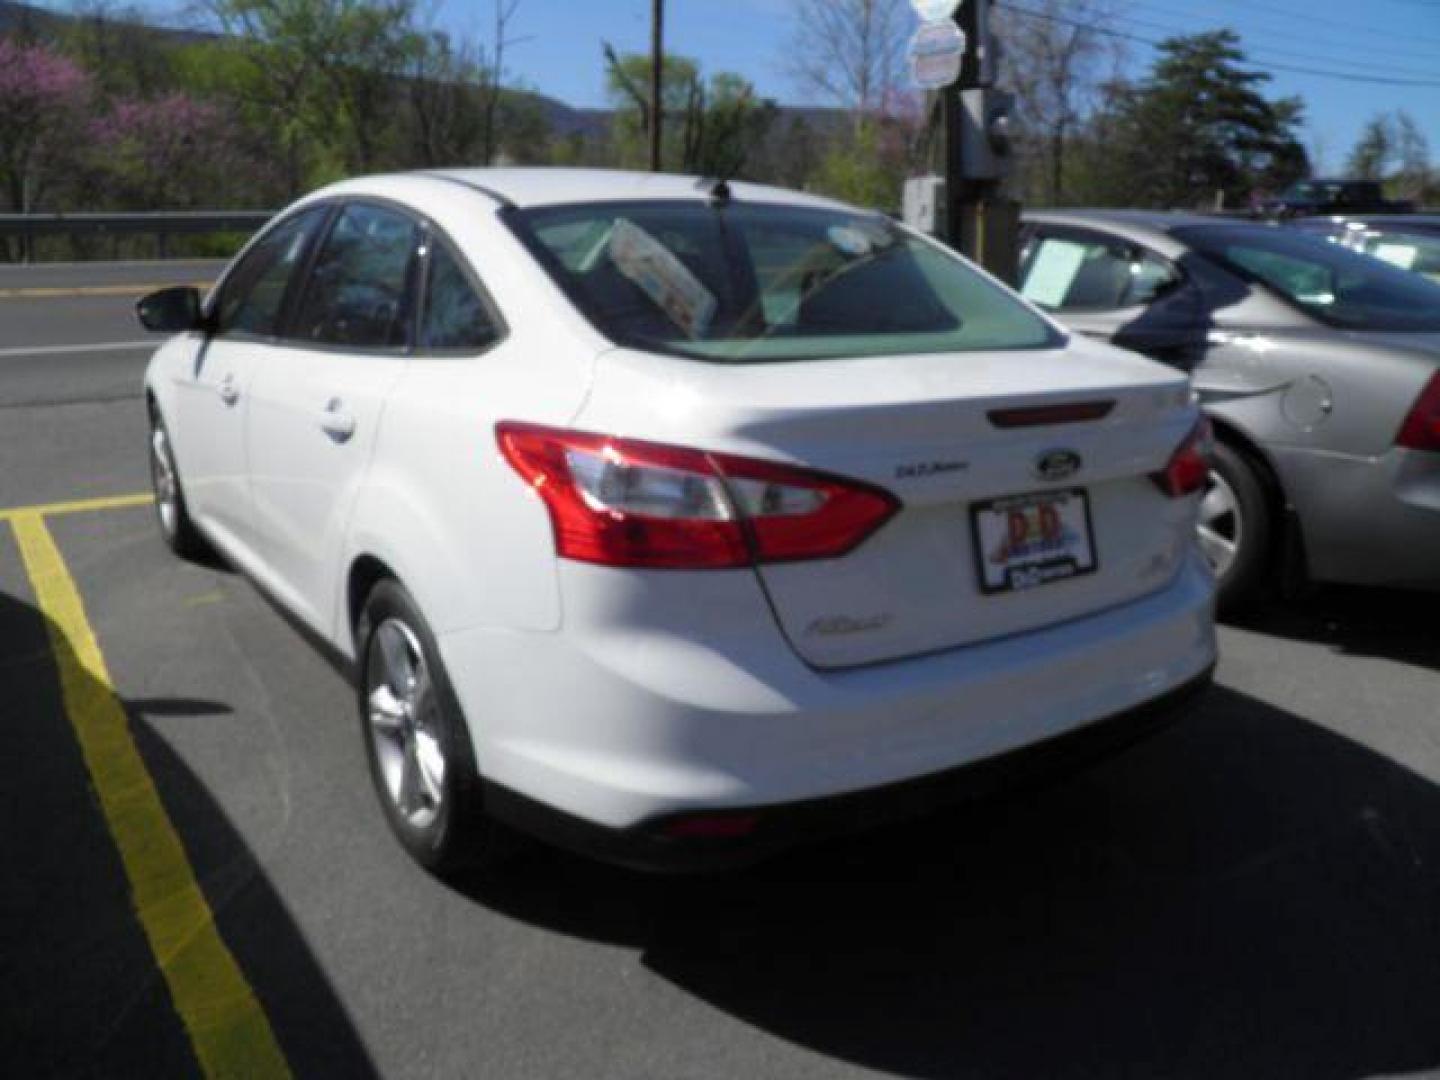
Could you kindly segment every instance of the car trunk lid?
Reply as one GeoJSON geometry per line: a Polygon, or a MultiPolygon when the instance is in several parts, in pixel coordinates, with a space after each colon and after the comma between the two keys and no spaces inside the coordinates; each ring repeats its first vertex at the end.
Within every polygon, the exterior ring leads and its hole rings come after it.
{"type": "Polygon", "coordinates": [[[1193,500],[1168,499],[1153,480],[1198,420],[1186,379],[1172,370],[1104,346],[1078,342],[1065,349],[889,357],[748,365],[711,364],[617,349],[602,358],[592,392],[574,427],[801,465],[885,488],[901,500],[902,510],[855,549],[836,559],[763,563],[756,568],[777,621],[795,651],[814,667],[833,668],[886,661],[1018,633],[1127,602],[1160,587],[1172,577],[1193,537],[1193,500]],[[1015,578],[1009,571],[1024,568],[1024,542],[1017,543],[1017,514],[1031,531],[1050,524],[1071,541],[1062,552],[1081,572],[1015,578]]]}

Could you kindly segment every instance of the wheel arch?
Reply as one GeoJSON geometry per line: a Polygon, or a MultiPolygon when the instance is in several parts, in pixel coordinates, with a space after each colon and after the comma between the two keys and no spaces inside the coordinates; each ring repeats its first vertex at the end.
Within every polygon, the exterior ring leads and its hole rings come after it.
{"type": "Polygon", "coordinates": [[[381,581],[390,580],[400,581],[399,575],[382,559],[372,554],[362,553],[351,560],[346,576],[345,609],[346,626],[353,652],[358,657],[360,643],[354,639],[362,610],[371,592],[381,581]]]}
{"type": "Polygon", "coordinates": [[[1283,514],[1290,509],[1285,487],[1273,462],[1255,438],[1225,417],[1214,413],[1208,413],[1216,438],[1257,466],[1257,475],[1276,511],[1283,514]]]}

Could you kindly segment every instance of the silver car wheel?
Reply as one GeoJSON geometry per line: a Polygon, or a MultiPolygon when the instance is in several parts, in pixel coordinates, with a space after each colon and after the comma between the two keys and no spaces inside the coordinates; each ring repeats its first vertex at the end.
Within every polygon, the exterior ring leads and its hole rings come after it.
{"type": "Polygon", "coordinates": [[[1232,486],[1213,468],[1209,474],[1206,493],[1201,501],[1197,531],[1200,548],[1217,576],[1223,578],[1233,565],[1244,538],[1244,523],[1238,498],[1232,486]]]}
{"type": "Polygon", "coordinates": [[[178,527],[179,517],[178,483],[176,471],[165,430],[157,424],[152,430],[151,441],[151,455],[152,477],[156,507],[161,525],[168,537],[174,535],[178,527]]]}
{"type": "Polygon", "coordinates": [[[366,663],[366,698],[370,732],[384,787],[399,815],[413,828],[426,829],[436,820],[443,807],[447,764],[440,736],[437,700],[424,655],[415,633],[398,618],[387,618],[371,636],[366,663]]]}

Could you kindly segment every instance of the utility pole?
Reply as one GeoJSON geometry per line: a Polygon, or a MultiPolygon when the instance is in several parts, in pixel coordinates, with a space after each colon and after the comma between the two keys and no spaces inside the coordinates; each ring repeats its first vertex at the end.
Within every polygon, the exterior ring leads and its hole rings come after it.
{"type": "Polygon", "coordinates": [[[1014,98],[996,89],[996,45],[990,29],[990,0],[964,0],[953,17],[966,39],[959,79],[940,91],[945,150],[944,162],[947,242],[1006,282],[1014,283],[1018,276],[1019,203],[1001,196],[1001,183],[1010,170],[1009,114],[1014,98]]]}
{"type": "Polygon", "coordinates": [[[664,0],[652,0],[650,99],[650,143],[649,150],[651,172],[661,172],[662,129],[664,113],[662,96],[663,54],[663,26],[664,0]]]}

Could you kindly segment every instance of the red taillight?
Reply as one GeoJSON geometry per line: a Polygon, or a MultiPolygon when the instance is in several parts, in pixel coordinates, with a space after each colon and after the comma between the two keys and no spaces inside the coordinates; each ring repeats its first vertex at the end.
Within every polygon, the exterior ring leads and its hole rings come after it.
{"type": "Polygon", "coordinates": [[[497,425],[497,436],[503,456],[543,499],[552,517],[558,554],[562,557],[613,566],[695,569],[731,568],[766,562],[838,557],[853,549],[894,514],[899,504],[889,493],[871,486],[799,468],[745,458],[587,433],[508,422],[497,425]]]}
{"type": "Polygon", "coordinates": [[[1180,498],[1202,491],[1206,486],[1210,469],[1209,450],[1212,437],[1209,420],[1202,418],[1173,455],[1163,471],[1153,474],[1154,481],[1170,498],[1180,498]]]}
{"type": "Polygon", "coordinates": [[[1396,445],[1411,449],[1429,451],[1440,451],[1440,371],[1431,379],[1414,404],[1406,418],[1396,438],[1396,445]]]}

